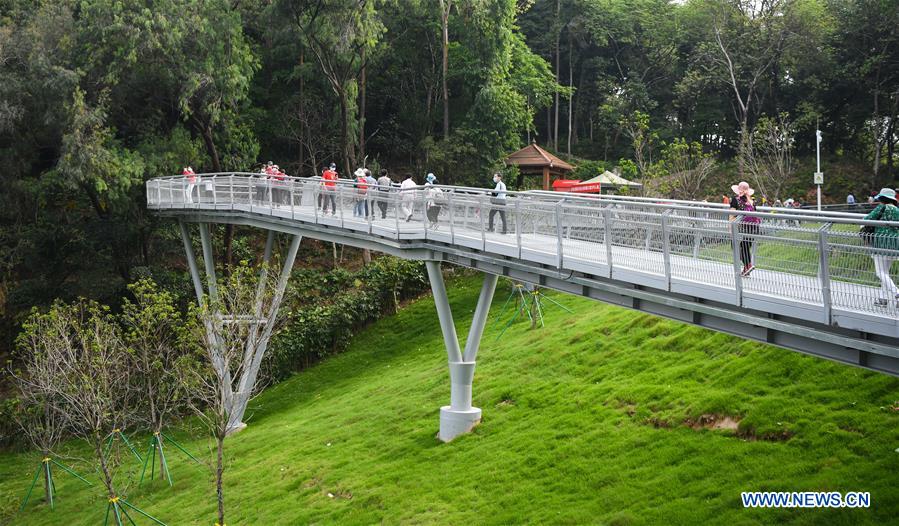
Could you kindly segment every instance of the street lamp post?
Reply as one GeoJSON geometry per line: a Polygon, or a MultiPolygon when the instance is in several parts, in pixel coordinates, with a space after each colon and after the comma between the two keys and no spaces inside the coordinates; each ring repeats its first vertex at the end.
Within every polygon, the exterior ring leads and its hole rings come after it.
{"type": "Polygon", "coordinates": [[[822,141],[822,134],[820,130],[816,129],[816,147],[817,165],[817,169],[814,175],[814,182],[817,186],[817,210],[821,211],[821,187],[823,183],[823,172],[821,171],[820,160],[820,145],[822,141]]]}

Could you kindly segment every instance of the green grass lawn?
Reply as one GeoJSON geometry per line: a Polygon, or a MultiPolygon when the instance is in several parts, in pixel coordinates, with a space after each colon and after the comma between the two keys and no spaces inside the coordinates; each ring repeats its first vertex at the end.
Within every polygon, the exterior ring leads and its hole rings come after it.
{"type": "MultiPolygon", "coordinates": [[[[899,514],[899,380],[572,296],[553,295],[575,313],[549,306],[546,328],[531,331],[526,323],[516,324],[496,341],[505,319],[495,322],[510,286],[501,280],[475,377],[474,403],[483,409],[483,422],[474,432],[445,445],[436,440],[439,408],[450,400],[445,352],[432,300],[426,298],[360,332],[348,351],[265,391],[252,405],[248,429],[227,441],[226,501],[228,525],[359,524],[729,524],[896,524],[899,514]],[[814,491],[871,491],[871,509],[743,510],[739,492],[753,490],[814,491]],[[737,429],[706,429],[727,415],[740,423],[737,429]]],[[[38,500],[13,517],[39,459],[36,454],[5,454],[0,457],[0,524],[101,525],[106,502],[99,487],[87,488],[67,475],[57,474],[58,496],[54,512],[38,500]]],[[[127,492],[129,500],[173,526],[214,524],[214,493],[209,472],[170,450],[174,488],[158,480],[127,492]]],[[[477,299],[479,280],[464,276],[448,283],[462,342],[477,299]]],[[[178,434],[192,452],[209,451],[206,439],[178,434]]],[[[75,466],[96,479],[86,464],[75,466]]]]}

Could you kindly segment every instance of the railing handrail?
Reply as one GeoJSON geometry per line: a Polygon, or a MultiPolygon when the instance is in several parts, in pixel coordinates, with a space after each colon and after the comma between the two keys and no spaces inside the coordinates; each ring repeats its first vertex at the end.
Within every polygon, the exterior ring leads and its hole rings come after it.
{"type": "MultiPolygon", "coordinates": [[[[644,209],[681,210],[690,212],[733,216],[737,212],[722,203],[712,203],[669,199],[625,196],[585,196],[567,192],[552,192],[540,190],[515,191],[506,190],[506,198],[515,198],[533,201],[552,206],[561,201],[569,208],[600,211],[608,205],[627,204],[644,209]]],[[[862,219],[865,215],[842,212],[829,212],[790,208],[759,207],[755,212],[740,211],[740,216],[780,221],[801,221],[822,223],[899,227],[899,222],[862,219]]],[[[203,179],[216,179],[220,177],[246,177],[275,183],[302,182],[322,184],[326,181],[319,176],[299,177],[284,175],[282,179],[272,175],[253,172],[220,172],[212,173],[193,174],[197,179],[196,185],[203,179]]],[[[447,185],[432,185],[432,186],[455,194],[490,195],[495,193],[495,189],[447,185]]],[[[405,189],[400,188],[398,183],[394,183],[387,190],[393,192],[422,191],[428,189],[427,185],[417,185],[413,188],[405,189]]],[[[328,182],[340,187],[356,189],[356,180],[344,178],[328,182]]],[[[182,180],[189,176],[181,175],[156,177],[147,182],[182,180]]],[[[381,188],[377,185],[371,184],[371,188],[381,188]]]]}

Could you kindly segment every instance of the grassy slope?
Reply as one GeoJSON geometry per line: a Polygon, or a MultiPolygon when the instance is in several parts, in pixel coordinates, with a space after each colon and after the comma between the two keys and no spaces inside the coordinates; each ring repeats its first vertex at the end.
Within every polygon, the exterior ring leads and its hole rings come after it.
{"type": "MultiPolygon", "coordinates": [[[[444,446],[435,440],[439,406],[448,402],[449,382],[433,301],[422,300],[360,333],[349,351],[266,391],[255,403],[249,428],[228,441],[231,465],[226,473],[228,525],[423,523],[687,524],[705,522],[734,525],[775,522],[853,524],[863,522],[884,524],[899,518],[899,411],[899,380],[570,296],[557,296],[574,314],[550,307],[547,328],[530,332],[524,324],[514,326],[497,342],[498,324],[487,327],[475,380],[474,403],[484,409],[484,421],[473,433],[444,446]],[[747,490],[856,490],[873,492],[871,510],[743,510],[738,492],[747,490]],[[741,416],[740,432],[695,429],[685,424],[705,414],[741,416]]],[[[170,451],[175,480],[173,490],[158,481],[129,493],[130,500],[173,525],[214,523],[213,490],[206,472],[170,451]]],[[[20,524],[99,524],[105,500],[97,489],[84,489],[68,476],[58,475],[59,499],[53,513],[40,502],[15,519],[20,524]]],[[[33,455],[0,456],[0,517],[9,516],[24,491],[37,458],[33,455]]],[[[449,284],[460,333],[464,336],[480,283],[465,277],[449,284]]],[[[492,315],[497,316],[509,289],[504,283],[498,292],[492,315]]],[[[184,440],[191,450],[205,449],[205,440],[184,440]]]]}

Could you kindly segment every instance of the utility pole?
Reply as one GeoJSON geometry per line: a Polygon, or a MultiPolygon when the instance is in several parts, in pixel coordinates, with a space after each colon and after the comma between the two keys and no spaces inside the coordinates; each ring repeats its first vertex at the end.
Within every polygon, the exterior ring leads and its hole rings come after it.
{"type": "Polygon", "coordinates": [[[816,147],[817,165],[817,169],[814,175],[814,182],[817,186],[817,210],[821,211],[821,187],[823,183],[823,172],[821,171],[820,158],[820,145],[822,141],[822,134],[820,130],[816,128],[816,147]]]}

